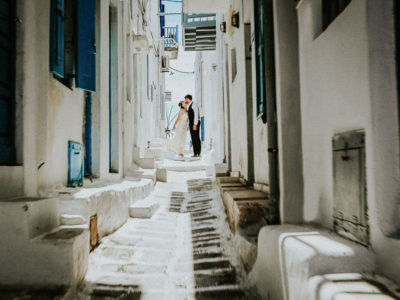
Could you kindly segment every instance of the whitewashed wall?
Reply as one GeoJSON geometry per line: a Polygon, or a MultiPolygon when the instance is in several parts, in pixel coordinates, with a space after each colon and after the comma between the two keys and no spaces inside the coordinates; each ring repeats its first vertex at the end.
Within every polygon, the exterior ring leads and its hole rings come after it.
{"type": "Polygon", "coordinates": [[[219,67],[217,63],[218,55],[217,50],[211,51],[196,52],[195,68],[196,72],[196,93],[193,101],[199,101],[202,116],[204,116],[204,139],[202,153],[212,148],[214,151],[214,158],[215,162],[222,162],[224,159],[224,141],[223,128],[224,124],[223,107],[223,98],[221,97],[222,87],[220,84],[221,79],[218,70],[219,67]]]}
{"type": "MultiPolygon", "coordinates": [[[[160,135],[161,128],[160,107],[160,93],[164,85],[164,76],[159,74],[159,20],[157,16],[159,0],[148,1],[145,11],[147,26],[142,26],[142,16],[138,15],[137,0],[130,1],[108,0],[96,0],[96,90],[92,97],[92,131],[93,175],[98,178],[107,180],[121,178],[132,162],[133,146],[137,143],[143,144],[152,138],[160,135]],[[114,145],[118,152],[118,173],[109,173],[109,7],[114,8],[116,20],[116,33],[118,54],[112,64],[118,71],[115,94],[118,104],[117,122],[118,131],[114,145]],[[149,56],[149,69],[147,70],[146,54],[140,53],[134,61],[131,45],[132,33],[139,30],[148,36],[150,46],[148,50],[149,56]],[[149,80],[155,86],[153,100],[147,98],[147,80],[142,76],[149,70],[149,80]],[[134,118],[139,112],[139,103],[142,103],[142,117],[134,118]]],[[[56,188],[67,185],[68,159],[68,140],[83,143],[84,110],[85,100],[83,90],[74,87],[70,89],[55,79],[49,69],[50,1],[46,0],[31,1],[25,0],[17,0],[17,15],[21,22],[17,22],[16,124],[17,158],[18,166],[0,166],[0,188],[3,197],[46,195],[56,188]]]]}
{"type": "Polygon", "coordinates": [[[396,83],[394,64],[393,11],[390,2],[354,0],[349,5],[325,31],[321,33],[321,0],[303,0],[298,7],[300,44],[301,114],[304,175],[304,221],[309,222],[316,222],[328,228],[332,228],[333,202],[332,152],[331,139],[335,133],[364,128],[366,136],[367,200],[372,247],[378,256],[382,273],[399,282],[400,274],[400,260],[395,256],[400,250],[399,236],[394,233],[399,231],[398,215],[399,207],[398,197],[399,191],[399,152],[396,83]]]}

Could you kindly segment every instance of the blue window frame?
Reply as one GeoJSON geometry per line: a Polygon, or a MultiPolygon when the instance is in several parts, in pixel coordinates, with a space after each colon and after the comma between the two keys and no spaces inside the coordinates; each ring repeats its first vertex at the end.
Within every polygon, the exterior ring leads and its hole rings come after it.
{"type": "MultiPolygon", "coordinates": [[[[164,31],[165,23],[165,16],[161,15],[160,18],[160,29],[161,37],[163,37],[165,33],[164,31]]],[[[165,5],[161,4],[162,0],[160,0],[160,13],[164,13],[165,11],[165,5]]]]}
{"type": "Polygon", "coordinates": [[[64,78],[65,74],[65,49],[64,51],[65,43],[65,25],[64,21],[65,13],[65,0],[51,0],[51,5],[50,28],[50,71],[59,77],[64,78]]]}
{"type": "Polygon", "coordinates": [[[96,52],[95,45],[95,0],[51,0],[50,33],[50,71],[55,74],[60,81],[72,88],[72,79],[75,78],[75,87],[90,91],[95,91],[96,80],[95,59],[96,52]],[[73,44],[72,49],[66,50],[66,45],[70,45],[73,44]],[[65,44],[68,39],[69,43],[65,44]]]}

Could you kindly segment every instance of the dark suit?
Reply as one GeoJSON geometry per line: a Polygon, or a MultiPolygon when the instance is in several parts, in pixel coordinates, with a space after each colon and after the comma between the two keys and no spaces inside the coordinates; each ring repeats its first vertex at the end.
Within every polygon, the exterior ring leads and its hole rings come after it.
{"type": "MultiPolygon", "coordinates": [[[[201,122],[200,120],[200,116],[198,116],[197,129],[198,130],[194,130],[193,128],[195,116],[195,113],[193,109],[193,104],[189,107],[188,111],[189,125],[191,137],[192,142],[193,146],[194,155],[200,155],[201,153],[201,145],[200,134],[199,136],[201,122]]],[[[198,109],[197,106],[196,109],[198,109]]]]}

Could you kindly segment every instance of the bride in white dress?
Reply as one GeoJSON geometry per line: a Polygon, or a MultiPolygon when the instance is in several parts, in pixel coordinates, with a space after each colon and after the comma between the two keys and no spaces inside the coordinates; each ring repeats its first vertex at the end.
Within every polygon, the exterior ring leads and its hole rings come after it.
{"type": "Polygon", "coordinates": [[[166,141],[166,148],[179,154],[180,158],[184,156],[183,153],[185,146],[187,133],[189,122],[187,110],[187,104],[183,101],[178,104],[181,109],[179,113],[176,121],[172,129],[172,130],[176,129],[175,136],[171,139],[166,141]]]}

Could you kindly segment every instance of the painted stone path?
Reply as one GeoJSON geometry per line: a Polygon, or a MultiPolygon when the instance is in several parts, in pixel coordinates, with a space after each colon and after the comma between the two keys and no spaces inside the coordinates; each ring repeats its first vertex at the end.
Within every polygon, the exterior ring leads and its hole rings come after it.
{"type": "Polygon", "coordinates": [[[85,285],[78,296],[79,299],[149,299],[153,300],[206,299],[258,299],[246,290],[241,283],[243,274],[230,242],[230,232],[225,219],[225,213],[217,191],[211,179],[206,177],[204,172],[168,172],[168,183],[158,183],[150,198],[159,202],[160,207],[151,219],[131,219],[122,227],[114,233],[104,238],[98,248],[92,252],[85,285]]]}

